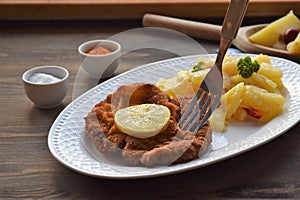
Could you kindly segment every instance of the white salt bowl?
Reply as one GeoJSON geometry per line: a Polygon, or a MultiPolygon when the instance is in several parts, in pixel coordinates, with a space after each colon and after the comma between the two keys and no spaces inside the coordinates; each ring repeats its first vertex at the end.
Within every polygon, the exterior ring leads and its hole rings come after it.
{"type": "Polygon", "coordinates": [[[33,102],[36,107],[43,109],[48,109],[53,108],[59,106],[64,98],[67,94],[69,85],[69,72],[65,68],[58,66],[41,66],[35,67],[30,69],[23,73],[22,78],[25,92],[28,98],[33,102]],[[32,77],[35,76],[35,78],[32,77]]]}

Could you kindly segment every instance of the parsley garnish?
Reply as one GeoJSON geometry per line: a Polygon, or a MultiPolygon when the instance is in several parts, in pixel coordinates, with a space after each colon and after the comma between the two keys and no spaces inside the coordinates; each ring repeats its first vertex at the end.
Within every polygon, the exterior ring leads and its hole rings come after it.
{"type": "Polygon", "coordinates": [[[206,64],[205,63],[201,61],[197,63],[193,66],[192,72],[196,72],[202,70],[203,70],[202,65],[206,64]]]}
{"type": "Polygon", "coordinates": [[[259,63],[256,61],[255,60],[252,62],[251,58],[248,56],[244,58],[241,58],[238,62],[237,66],[240,77],[241,75],[244,78],[248,78],[252,76],[253,73],[258,71],[260,67],[259,63]]]}

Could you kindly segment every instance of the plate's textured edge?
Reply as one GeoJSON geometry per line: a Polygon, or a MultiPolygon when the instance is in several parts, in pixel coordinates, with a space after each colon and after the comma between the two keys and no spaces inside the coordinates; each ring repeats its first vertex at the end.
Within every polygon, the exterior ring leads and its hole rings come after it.
{"type": "MultiPolygon", "coordinates": [[[[137,68],[113,78],[97,86],[75,100],[61,112],[53,124],[49,132],[48,141],[49,148],[53,156],[60,162],[66,166],[78,172],[97,177],[114,178],[138,178],[164,175],[183,171],[204,166],[233,156],[256,147],[269,141],[282,134],[299,121],[300,111],[300,93],[299,89],[300,85],[300,66],[293,62],[281,58],[271,57],[273,65],[281,68],[284,72],[283,82],[289,92],[291,105],[285,113],[280,116],[274,121],[269,122],[274,126],[264,128],[260,131],[241,141],[223,148],[222,151],[211,152],[210,155],[187,163],[171,166],[155,168],[138,168],[128,171],[128,168],[115,167],[99,161],[90,156],[81,144],[78,132],[84,125],[83,118],[96,102],[104,98],[107,94],[111,93],[121,85],[136,82],[149,81],[154,83],[162,74],[166,77],[172,77],[176,72],[169,70],[176,68],[177,70],[190,69],[191,66],[187,66],[187,62],[191,64],[195,62],[198,57],[216,57],[212,54],[210,55],[197,55],[166,60],[150,64],[137,68]],[[265,134],[260,134],[262,130],[265,134]]],[[[230,56],[238,57],[250,55],[255,56],[250,54],[233,54],[230,56]]]]}

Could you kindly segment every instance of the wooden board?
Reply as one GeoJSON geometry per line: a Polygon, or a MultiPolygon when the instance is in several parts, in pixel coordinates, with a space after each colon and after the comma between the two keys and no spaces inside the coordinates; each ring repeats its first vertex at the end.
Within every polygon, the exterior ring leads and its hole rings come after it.
{"type": "MultiPolygon", "coordinates": [[[[142,17],[144,13],[152,13],[177,17],[186,18],[224,17],[229,0],[85,0],[4,0],[0,0],[0,19],[121,19],[136,19],[142,17]]],[[[260,16],[282,16],[290,10],[293,9],[296,14],[300,16],[300,4],[299,0],[250,0],[249,6],[246,15],[247,16],[255,17],[260,16]]]]}
{"type": "MultiPolygon", "coordinates": [[[[185,20],[171,17],[149,14],[145,14],[143,18],[143,25],[147,27],[159,27],[171,29],[178,31],[193,37],[208,40],[215,41],[219,41],[222,26],[205,23],[197,22],[189,20],[185,20]]],[[[267,25],[261,24],[260,25],[256,25],[241,27],[235,40],[233,40],[233,44],[239,49],[244,52],[249,53],[262,53],[266,54],[285,58],[290,59],[299,63],[300,61],[300,54],[292,54],[287,51],[286,46],[281,40],[273,47],[268,47],[260,45],[254,44],[247,39],[254,33],[266,26],[267,25]]]]}

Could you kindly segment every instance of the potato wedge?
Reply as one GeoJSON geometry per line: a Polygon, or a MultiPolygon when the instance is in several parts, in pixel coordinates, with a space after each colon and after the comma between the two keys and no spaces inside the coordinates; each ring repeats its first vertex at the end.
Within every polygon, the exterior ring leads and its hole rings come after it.
{"type": "Polygon", "coordinates": [[[235,86],[227,92],[221,97],[221,104],[225,109],[226,115],[226,119],[231,119],[232,116],[236,111],[240,105],[240,104],[242,101],[241,97],[242,97],[244,89],[244,83],[242,82],[235,86]]]}
{"type": "Polygon", "coordinates": [[[287,49],[290,53],[295,54],[300,54],[300,33],[299,33],[294,41],[290,42],[287,46],[287,49]]]}
{"type": "Polygon", "coordinates": [[[285,99],[282,95],[273,93],[269,93],[268,91],[258,87],[251,85],[246,85],[244,89],[244,91],[242,97],[241,107],[243,107],[254,110],[262,114],[263,115],[259,118],[257,120],[264,123],[269,121],[281,113],[282,113],[285,100],[285,99]]]}

